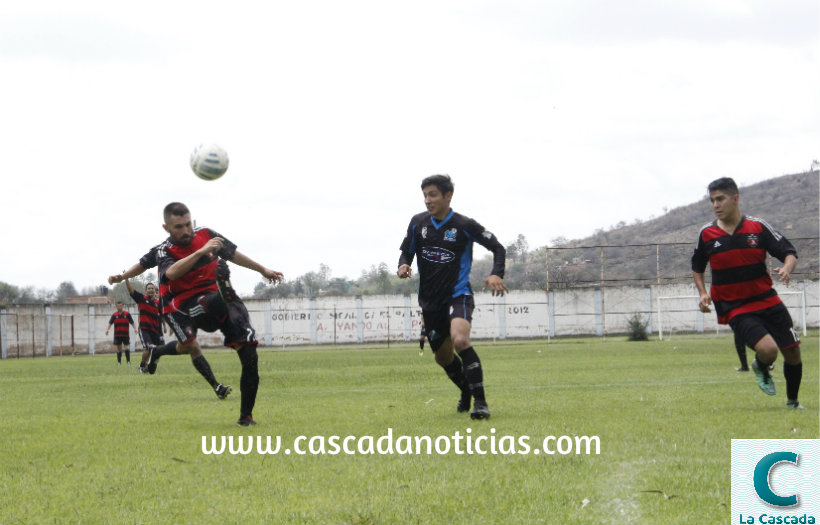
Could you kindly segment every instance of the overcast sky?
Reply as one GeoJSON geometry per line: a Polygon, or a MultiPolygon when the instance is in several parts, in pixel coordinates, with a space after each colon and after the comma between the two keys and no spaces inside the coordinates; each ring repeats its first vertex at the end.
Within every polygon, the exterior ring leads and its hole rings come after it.
{"type": "MultiPolygon", "coordinates": [[[[534,249],[559,236],[579,238],[622,221],[641,220],[704,197],[708,181],[730,175],[743,185],[807,169],[820,154],[820,9],[816,0],[767,0],[477,1],[140,2],[19,0],[0,3],[0,146],[2,152],[0,280],[14,285],[52,288],[69,279],[79,288],[104,284],[108,275],[127,268],[163,237],[161,209],[172,200],[187,202],[198,225],[211,227],[237,244],[242,252],[291,279],[329,264],[335,277],[357,278],[363,270],[384,261],[394,268],[409,217],[423,209],[420,179],[432,173],[450,173],[456,185],[452,208],[479,221],[507,244],[523,233],[534,249]],[[210,183],[196,179],[187,165],[191,149],[202,141],[218,141],[230,154],[231,166],[224,178],[210,183]]],[[[242,268],[234,270],[234,286],[249,294],[260,276],[242,268]]]]}

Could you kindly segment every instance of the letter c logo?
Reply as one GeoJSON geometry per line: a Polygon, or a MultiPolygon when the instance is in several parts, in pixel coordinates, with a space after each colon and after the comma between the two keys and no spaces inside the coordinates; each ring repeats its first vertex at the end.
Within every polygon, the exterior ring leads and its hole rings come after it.
{"type": "Polygon", "coordinates": [[[781,496],[772,491],[769,481],[769,474],[776,464],[783,462],[787,462],[797,465],[798,455],[793,452],[774,452],[763,457],[757,464],[754,470],[753,479],[755,491],[761,500],[772,505],[780,507],[787,507],[796,505],[798,501],[797,495],[781,496]]]}

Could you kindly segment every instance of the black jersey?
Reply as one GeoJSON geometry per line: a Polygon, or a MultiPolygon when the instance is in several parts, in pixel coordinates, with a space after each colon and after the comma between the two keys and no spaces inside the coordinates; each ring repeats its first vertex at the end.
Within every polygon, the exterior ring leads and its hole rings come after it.
{"type": "Polygon", "coordinates": [[[419,292],[419,303],[423,310],[437,309],[449,305],[452,298],[473,294],[469,281],[472,261],[472,246],[475,241],[494,253],[492,274],[504,278],[506,251],[495,236],[474,220],[451,210],[447,217],[439,223],[429,212],[420,213],[412,218],[401,246],[399,265],[405,264],[412,265],[414,257],[418,256],[417,262],[420,279],[419,292]]]}

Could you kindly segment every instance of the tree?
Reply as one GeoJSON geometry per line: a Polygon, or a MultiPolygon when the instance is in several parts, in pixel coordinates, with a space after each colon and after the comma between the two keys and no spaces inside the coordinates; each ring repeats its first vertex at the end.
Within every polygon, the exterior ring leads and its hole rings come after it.
{"type": "Polygon", "coordinates": [[[20,296],[20,291],[17,287],[7,283],[0,281],[0,304],[7,305],[12,303],[20,296]]]}
{"type": "Polygon", "coordinates": [[[521,262],[526,263],[526,259],[529,248],[528,242],[523,234],[519,234],[515,242],[516,250],[519,256],[520,256],[521,262]]]}
{"type": "Polygon", "coordinates": [[[55,296],[56,302],[65,302],[68,297],[73,297],[79,295],[72,281],[63,281],[57,288],[55,292],[55,296]]]}

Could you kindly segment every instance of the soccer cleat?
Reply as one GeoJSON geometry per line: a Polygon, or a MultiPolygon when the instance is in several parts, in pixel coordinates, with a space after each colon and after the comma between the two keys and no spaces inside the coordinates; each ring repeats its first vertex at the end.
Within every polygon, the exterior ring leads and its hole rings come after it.
{"type": "Polygon", "coordinates": [[[148,373],[146,363],[142,362],[144,363],[140,363],[139,368],[139,372],[140,374],[144,374],[148,373]]]}
{"type": "Polygon", "coordinates": [[[252,415],[243,415],[238,419],[237,424],[241,426],[250,426],[255,425],[258,423],[253,419],[252,415]]]}
{"type": "Polygon", "coordinates": [[[772,396],[776,394],[776,388],[773,380],[771,376],[768,372],[768,370],[762,370],[756,358],[752,363],[751,368],[756,376],[757,382],[761,390],[768,395],[772,396]]]}
{"type": "Polygon", "coordinates": [[[490,419],[490,412],[486,403],[482,401],[476,400],[473,412],[470,413],[471,420],[472,419],[478,420],[483,419],[490,419]]]}
{"type": "Polygon", "coordinates": [[[231,393],[232,389],[230,385],[224,385],[220,384],[214,389],[216,394],[219,399],[226,399],[229,394],[231,393]]]}
{"type": "Polygon", "coordinates": [[[230,270],[227,263],[223,259],[218,259],[216,267],[216,281],[220,295],[225,303],[229,303],[234,301],[237,299],[237,295],[230,282],[230,270]]]}
{"type": "Polygon", "coordinates": [[[789,399],[786,404],[787,409],[805,409],[805,408],[802,404],[801,405],[797,399],[791,400],[793,399],[789,399]]]}
{"type": "Polygon", "coordinates": [[[747,367],[739,367],[735,369],[737,370],[735,371],[740,372],[748,372],[749,370],[749,368],[747,367]]]}
{"type": "Polygon", "coordinates": [[[462,413],[470,411],[471,399],[471,395],[468,391],[467,393],[462,393],[461,397],[458,402],[457,407],[457,412],[462,413]]]}

